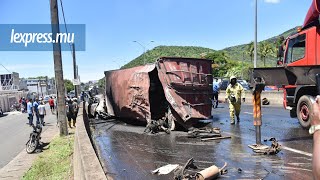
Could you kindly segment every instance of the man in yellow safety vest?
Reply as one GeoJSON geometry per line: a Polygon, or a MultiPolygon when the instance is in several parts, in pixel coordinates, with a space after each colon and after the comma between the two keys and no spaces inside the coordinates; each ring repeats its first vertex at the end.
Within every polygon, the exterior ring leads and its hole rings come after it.
{"type": "Polygon", "coordinates": [[[231,124],[235,124],[235,121],[234,114],[236,115],[238,123],[240,120],[240,116],[239,118],[241,107],[241,99],[242,97],[242,101],[245,102],[245,98],[244,89],[241,84],[237,83],[237,79],[235,76],[231,76],[230,79],[230,83],[227,88],[226,91],[226,95],[228,99],[229,103],[230,121],[231,124]]]}

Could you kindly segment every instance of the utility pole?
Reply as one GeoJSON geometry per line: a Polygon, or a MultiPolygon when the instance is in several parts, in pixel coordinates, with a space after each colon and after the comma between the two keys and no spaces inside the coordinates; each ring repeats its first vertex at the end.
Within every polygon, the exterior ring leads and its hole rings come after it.
{"type": "MultiPolygon", "coordinates": [[[[72,46],[73,52],[73,67],[74,75],[74,79],[75,81],[78,77],[77,76],[77,67],[76,62],[75,51],[75,47],[73,42],[72,46]]],[[[76,98],[78,98],[78,94],[77,85],[74,85],[75,95],[76,98]]]]}
{"type": "Polygon", "coordinates": [[[77,79],[78,79],[80,84],[78,85],[77,88],[78,95],[82,94],[81,93],[80,85],[81,84],[79,75],[78,70],[78,64],[76,67],[76,71],[77,79]]]}
{"type": "Polygon", "coordinates": [[[57,90],[57,113],[60,131],[60,136],[64,136],[68,135],[68,131],[67,126],[65,108],[65,91],[63,75],[62,61],[61,52],[61,47],[60,42],[56,39],[56,35],[60,32],[59,27],[58,9],[57,0],[50,0],[51,21],[52,31],[52,39],[57,43],[53,43],[53,52],[54,62],[55,78],[57,90]]]}
{"type": "Polygon", "coordinates": [[[257,0],[255,0],[255,33],[254,48],[254,68],[258,67],[257,66],[257,4],[258,4],[257,0]]]}

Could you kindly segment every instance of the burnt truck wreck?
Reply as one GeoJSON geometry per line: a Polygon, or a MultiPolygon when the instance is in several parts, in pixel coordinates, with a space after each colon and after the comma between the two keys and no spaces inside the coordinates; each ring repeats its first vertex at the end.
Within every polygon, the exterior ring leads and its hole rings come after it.
{"type": "Polygon", "coordinates": [[[158,59],[155,63],[131,68],[109,71],[105,71],[106,91],[106,103],[108,114],[116,117],[130,119],[136,121],[145,122],[147,125],[159,122],[164,122],[167,130],[174,130],[178,125],[186,129],[196,124],[201,120],[211,118],[212,76],[211,60],[202,59],[169,57],[163,57],[158,59]]]}

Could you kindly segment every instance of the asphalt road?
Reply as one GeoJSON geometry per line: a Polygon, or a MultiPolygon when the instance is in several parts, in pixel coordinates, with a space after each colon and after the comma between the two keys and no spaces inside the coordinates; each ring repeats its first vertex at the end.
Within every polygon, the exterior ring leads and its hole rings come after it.
{"type": "Polygon", "coordinates": [[[272,144],[269,141],[265,142],[263,140],[273,137],[277,139],[282,146],[282,151],[276,155],[263,155],[254,153],[248,146],[255,143],[255,128],[253,125],[252,110],[252,106],[245,104],[242,108],[240,124],[230,125],[228,107],[226,104],[221,104],[219,108],[213,110],[213,118],[211,121],[211,126],[221,128],[223,136],[231,136],[231,139],[218,140],[209,142],[202,142],[198,139],[193,139],[187,138],[186,132],[176,131],[168,135],[164,133],[152,134],[143,134],[144,127],[131,125],[118,120],[109,120],[105,121],[97,120],[93,126],[93,138],[99,153],[100,159],[104,167],[105,172],[116,179],[172,179],[173,174],[159,176],[151,174],[151,171],[167,164],[185,164],[189,158],[193,157],[199,169],[203,169],[212,165],[220,167],[226,162],[228,163],[228,173],[220,177],[222,178],[237,179],[312,179],[312,136],[308,134],[307,130],[302,129],[299,124],[297,119],[293,119],[289,117],[289,112],[280,107],[268,106],[262,108],[263,117],[262,134],[262,142],[268,145],[272,144]],[[238,168],[242,170],[240,174],[238,168]]]}
{"type": "MultiPolygon", "coordinates": [[[[25,145],[33,128],[26,124],[28,121],[27,117],[27,113],[15,112],[10,112],[5,114],[3,117],[0,117],[0,168],[4,167],[7,164],[25,148],[25,145]]],[[[46,124],[43,129],[44,132],[49,126],[56,126],[56,116],[51,114],[49,109],[49,105],[46,109],[47,111],[47,115],[44,120],[46,124]]],[[[34,118],[34,124],[36,121],[35,116],[34,118]]]]}

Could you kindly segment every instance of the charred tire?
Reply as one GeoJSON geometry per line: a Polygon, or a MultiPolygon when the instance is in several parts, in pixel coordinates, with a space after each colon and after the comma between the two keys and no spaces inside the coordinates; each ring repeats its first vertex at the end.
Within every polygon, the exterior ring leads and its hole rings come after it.
{"type": "Polygon", "coordinates": [[[36,149],[38,145],[38,142],[36,138],[36,134],[32,134],[31,133],[30,138],[26,144],[26,152],[29,154],[33,153],[36,149]]]}
{"type": "Polygon", "coordinates": [[[302,127],[307,129],[308,128],[310,127],[311,115],[312,111],[313,113],[312,99],[315,99],[312,96],[308,95],[303,95],[299,100],[297,106],[297,115],[299,122],[302,127]]]}

